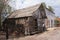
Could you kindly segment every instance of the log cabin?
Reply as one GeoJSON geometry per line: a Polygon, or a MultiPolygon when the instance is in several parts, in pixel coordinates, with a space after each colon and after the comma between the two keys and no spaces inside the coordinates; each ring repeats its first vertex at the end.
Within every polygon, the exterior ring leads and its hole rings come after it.
{"type": "Polygon", "coordinates": [[[44,29],[43,28],[44,26],[43,25],[45,21],[45,20],[47,17],[45,11],[42,10],[44,10],[44,6],[43,8],[42,4],[38,4],[30,7],[17,10],[11,13],[12,14],[8,16],[3,22],[3,27],[6,26],[7,26],[9,30],[7,31],[13,31],[11,32],[15,31],[19,31],[17,32],[21,33],[25,35],[28,35],[40,32],[43,32],[44,29]]]}

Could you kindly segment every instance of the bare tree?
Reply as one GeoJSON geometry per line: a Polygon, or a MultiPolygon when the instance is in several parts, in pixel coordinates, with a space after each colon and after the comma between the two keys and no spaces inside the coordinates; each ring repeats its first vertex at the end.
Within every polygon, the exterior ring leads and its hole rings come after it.
{"type": "Polygon", "coordinates": [[[11,10],[11,8],[8,4],[8,2],[7,4],[8,0],[0,0],[1,3],[0,7],[1,11],[0,9],[1,17],[0,21],[1,19],[0,23],[2,24],[3,21],[8,17],[11,10]]]}
{"type": "Polygon", "coordinates": [[[5,5],[4,4],[4,0],[0,0],[0,29],[1,27],[1,13],[5,5]]]}

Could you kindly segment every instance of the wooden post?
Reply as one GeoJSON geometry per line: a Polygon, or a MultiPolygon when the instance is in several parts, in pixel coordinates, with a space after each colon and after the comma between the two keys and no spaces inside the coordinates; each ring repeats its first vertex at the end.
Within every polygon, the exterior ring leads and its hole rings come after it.
{"type": "Polygon", "coordinates": [[[25,35],[30,35],[29,23],[28,24],[29,18],[26,19],[25,17],[25,35]]]}
{"type": "Polygon", "coordinates": [[[24,23],[25,21],[25,28],[24,26],[25,30],[25,35],[27,35],[27,31],[26,22],[26,17],[24,23]]]}
{"type": "Polygon", "coordinates": [[[53,27],[55,27],[54,23],[54,19],[53,22],[53,27]]]}
{"type": "Polygon", "coordinates": [[[6,30],[5,28],[6,34],[6,40],[8,40],[9,36],[8,38],[9,34],[8,36],[8,27],[5,23],[5,26],[6,30]]]}
{"type": "Polygon", "coordinates": [[[27,32],[28,30],[28,35],[30,35],[30,28],[29,23],[30,17],[28,17],[27,20],[27,30],[28,28],[27,32]]]}
{"type": "Polygon", "coordinates": [[[50,21],[50,29],[51,27],[51,19],[50,21]]]}

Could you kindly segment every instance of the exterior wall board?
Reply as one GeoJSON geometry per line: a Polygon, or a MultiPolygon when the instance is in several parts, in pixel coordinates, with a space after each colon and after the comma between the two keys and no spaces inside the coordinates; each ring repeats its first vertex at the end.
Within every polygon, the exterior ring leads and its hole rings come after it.
{"type": "MultiPolygon", "coordinates": [[[[46,9],[45,8],[47,19],[48,21],[49,19],[48,26],[49,27],[54,27],[54,26],[55,14],[46,9]]],[[[47,25],[46,24],[46,26],[47,26],[47,25]]]]}

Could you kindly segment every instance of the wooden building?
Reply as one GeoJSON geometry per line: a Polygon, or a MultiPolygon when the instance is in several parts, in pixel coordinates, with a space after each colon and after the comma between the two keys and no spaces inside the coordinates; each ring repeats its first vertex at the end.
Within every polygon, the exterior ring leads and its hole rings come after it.
{"type": "Polygon", "coordinates": [[[44,25],[45,23],[46,28],[50,28],[55,27],[55,21],[56,17],[54,12],[46,7],[45,7],[43,3],[42,2],[41,6],[40,10],[41,8],[40,12],[42,12],[42,14],[45,13],[47,17],[45,20],[44,25]],[[43,9],[43,10],[42,11],[42,9],[43,9]],[[43,11],[44,11],[45,12],[43,12],[43,11]]]}
{"type": "Polygon", "coordinates": [[[42,10],[44,10],[44,6],[42,9],[42,5],[38,4],[27,8],[26,8],[18,10],[15,11],[10,14],[12,15],[10,15],[4,20],[3,25],[3,26],[7,26],[9,30],[7,31],[11,30],[10,31],[14,32],[12,31],[18,31],[20,33],[27,35],[33,34],[39,32],[43,32],[44,30],[44,26],[43,25],[45,21],[46,17],[47,19],[45,11],[42,10]]]}
{"type": "Polygon", "coordinates": [[[47,19],[45,19],[45,25],[47,28],[51,28],[55,27],[55,17],[56,19],[55,13],[47,8],[45,8],[45,12],[46,12],[47,19]]]}

